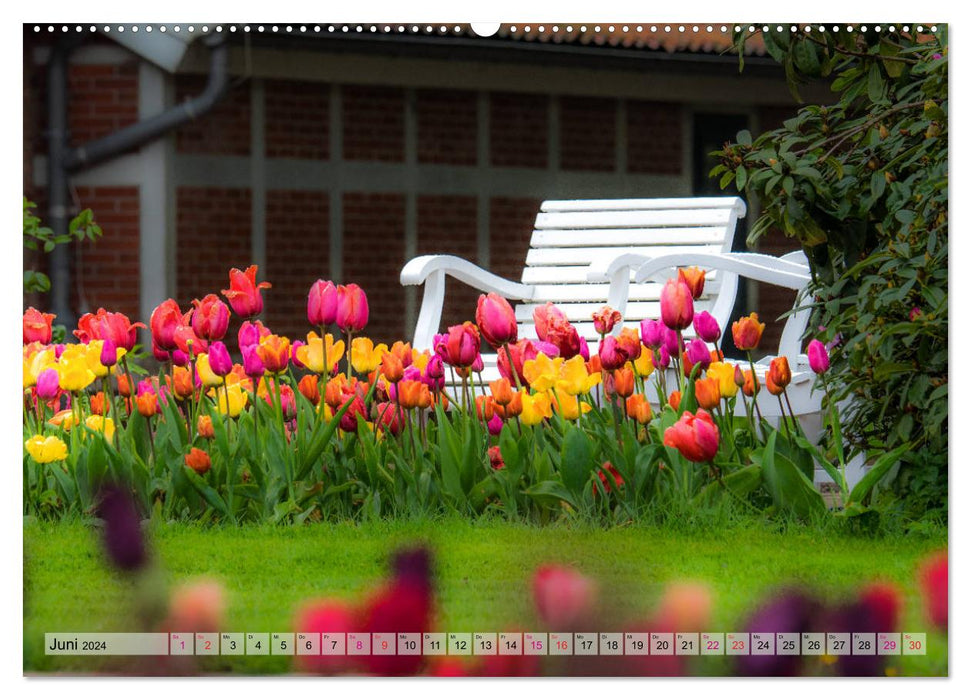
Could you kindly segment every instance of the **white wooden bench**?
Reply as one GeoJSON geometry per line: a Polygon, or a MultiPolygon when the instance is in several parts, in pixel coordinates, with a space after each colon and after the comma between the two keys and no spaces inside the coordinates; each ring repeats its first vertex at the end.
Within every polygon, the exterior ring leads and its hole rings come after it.
{"type": "MultiPolygon", "coordinates": [[[[520,303],[514,306],[520,325],[520,337],[536,338],[532,317],[533,309],[551,301],[562,310],[595,352],[599,338],[592,321],[592,314],[606,304],[622,312],[626,325],[634,325],[646,318],[659,318],[661,282],[632,282],[636,267],[649,258],[693,254],[725,254],[731,251],[737,220],[746,214],[745,203],[738,197],[546,201],[540,206],[520,282],[503,279],[463,259],[449,255],[424,255],[407,262],[399,278],[403,285],[425,285],[424,294],[412,344],[417,349],[431,348],[434,335],[439,332],[447,275],[484,292],[494,292],[520,303]],[[587,278],[592,269],[604,269],[624,256],[631,256],[624,272],[611,269],[614,285],[606,280],[592,282],[587,278]],[[623,285],[615,282],[626,275],[623,285]]],[[[697,304],[698,310],[706,309],[715,314],[723,328],[731,312],[737,288],[736,273],[719,271],[706,282],[704,297],[697,304]]],[[[498,377],[495,354],[483,354],[483,379],[488,382],[498,377]]],[[[470,307],[468,316],[472,320],[475,309],[470,307]]]]}

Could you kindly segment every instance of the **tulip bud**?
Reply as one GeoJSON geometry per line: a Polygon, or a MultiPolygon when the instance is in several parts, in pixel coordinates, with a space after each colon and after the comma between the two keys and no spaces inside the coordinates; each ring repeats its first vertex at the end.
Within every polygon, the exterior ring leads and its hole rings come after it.
{"type": "Polygon", "coordinates": [[[656,349],[661,345],[664,331],[667,329],[660,320],[645,319],[640,322],[640,335],[642,343],[649,348],[656,349]]]}
{"type": "Polygon", "coordinates": [[[153,341],[161,350],[170,351],[176,349],[175,332],[182,319],[182,313],[174,299],[168,299],[154,309],[150,318],[150,327],[153,341]]]}
{"type": "Polygon", "coordinates": [[[339,285],[337,291],[337,301],[336,322],[339,328],[346,333],[351,332],[357,332],[365,328],[369,319],[369,309],[367,297],[364,291],[357,284],[339,285]]]}
{"type": "Polygon", "coordinates": [[[807,352],[809,363],[812,371],[818,375],[824,374],[828,370],[830,363],[829,355],[824,344],[820,340],[814,339],[808,344],[807,352]]]}
{"type": "Polygon", "coordinates": [[[50,343],[52,338],[52,325],[55,315],[42,313],[30,306],[23,314],[23,344],[26,345],[36,341],[46,345],[50,343]]]}
{"type": "Polygon", "coordinates": [[[598,355],[603,369],[608,370],[620,369],[628,360],[628,356],[625,350],[620,345],[616,337],[612,336],[606,336],[600,343],[598,355]]]}
{"type": "Polygon", "coordinates": [[[192,312],[191,323],[194,332],[199,338],[209,341],[215,341],[220,340],[225,336],[228,329],[230,317],[229,308],[214,294],[208,294],[201,300],[193,300],[194,311],[192,312]]]}
{"type": "Polygon", "coordinates": [[[157,414],[158,395],[153,392],[146,392],[138,394],[136,401],[137,411],[144,417],[149,418],[157,414]]]}
{"type": "Polygon", "coordinates": [[[208,454],[204,451],[198,448],[193,447],[188,454],[184,457],[185,464],[198,474],[203,475],[209,471],[211,467],[211,460],[208,454]]]}
{"type": "Polygon", "coordinates": [[[791,371],[788,363],[788,359],[784,356],[774,358],[771,362],[769,369],[766,375],[766,386],[770,393],[777,396],[783,393],[791,380],[791,371]]]}
{"type": "Polygon", "coordinates": [[[208,359],[211,370],[220,377],[224,377],[232,371],[233,365],[232,360],[226,347],[221,341],[215,341],[209,346],[208,359]]]}
{"type": "Polygon", "coordinates": [[[733,323],[732,328],[733,339],[736,346],[739,350],[746,351],[754,349],[758,347],[763,332],[765,328],[765,324],[759,322],[757,313],[753,312],[748,317],[744,317],[733,323]]]}
{"type": "Polygon", "coordinates": [[[109,368],[115,365],[118,360],[116,347],[114,343],[111,339],[104,339],[102,342],[102,346],[100,356],[100,363],[105,367],[109,368]]]}
{"type": "Polygon", "coordinates": [[[488,450],[488,454],[491,468],[496,471],[504,468],[505,464],[499,446],[491,446],[488,450]]]}
{"type": "Polygon", "coordinates": [[[602,336],[611,333],[616,324],[621,321],[621,315],[619,311],[615,310],[608,306],[604,306],[593,314],[594,327],[598,334],[602,336]]]}
{"type": "Polygon", "coordinates": [[[702,296],[705,282],[705,270],[695,267],[681,268],[678,271],[678,278],[687,285],[691,293],[693,300],[697,300],[702,296]]]}
{"type": "Polygon", "coordinates": [[[298,382],[298,389],[303,396],[314,405],[318,405],[320,400],[319,385],[319,377],[315,374],[307,374],[298,382]]]}
{"type": "Polygon", "coordinates": [[[692,291],[687,284],[679,279],[669,279],[662,289],[660,299],[662,320],[667,327],[673,330],[680,330],[686,328],[691,324],[694,314],[692,291]]]}
{"type": "Polygon", "coordinates": [[[37,396],[42,400],[47,401],[55,398],[59,392],[59,376],[56,368],[48,368],[39,373],[37,377],[36,388],[37,396]]]}
{"type": "Polygon", "coordinates": [[[476,314],[476,323],[480,331],[493,348],[498,349],[508,343],[516,342],[518,335],[518,327],[514,312],[507,300],[492,291],[487,295],[480,295],[477,305],[476,314]]]}
{"type": "Polygon", "coordinates": [[[214,439],[214,429],[212,420],[209,415],[200,415],[197,420],[197,432],[199,436],[205,439],[214,439]]]}
{"type": "Polygon", "coordinates": [[[633,394],[635,382],[633,370],[627,365],[622,368],[618,369],[613,372],[614,386],[614,392],[625,399],[633,394]]]}
{"type": "Polygon", "coordinates": [[[706,342],[713,343],[717,341],[721,334],[721,330],[716,319],[708,311],[703,311],[696,315],[693,321],[693,326],[696,333],[700,339],[706,342]]]}
{"type": "Polygon", "coordinates": [[[310,324],[318,327],[332,324],[336,321],[338,304],[338,287],[331,281],[318,280],[311,286],[308,296],[308,302],[307,313],[310,324]]]}

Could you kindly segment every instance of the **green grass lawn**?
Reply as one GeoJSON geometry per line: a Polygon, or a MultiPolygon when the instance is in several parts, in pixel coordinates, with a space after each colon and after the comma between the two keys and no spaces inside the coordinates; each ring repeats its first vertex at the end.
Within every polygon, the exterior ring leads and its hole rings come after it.
{"type": "MultiPolygon", "coordinates": [[[[713,590],[714,606],[710,631],[737,631],[762,594],[786,584],[805,584],[830,599],[848,595],[862,583],[878,579],[894,581],[906,592],[905,630],[928,632],[928,656],[894,658],[890,671],[902,675],[947,674],[946,636],[927,629],[913,579],[916,565],[928,552],[946,546],[946,534],[868,538],[814,529],[784,528],[757,521],[723,527],[696,528],[531,526],[447,519],[433,522],[383,522],[367,524],[318,524],[302,527],[266,527],[216,528],[171,524],[156,526],[150,535],[153,549],[169,583],[203,575],[221,580],[227,594],[226,631],[292,632],[294,609],[305,599],[322,596],[352,598],[369,589],[386,571],[387,555],[396,545],[424,541],[433,547],[436,559],[440,630],[466,632],[523,629],[536,625],[528,582],[536,565],[548,562],[568,563],[599,581],[603,603],[602,631],[618,630],[625,621],[647,618],[668,582],[686,580],[706,582],[713,590]]],[[[24,526],[24,671],[88,672],[116,668],[117,658],[44,656],[44,632],[134,631],[133,612],[138,594],[128,580],[106,568],[92,529],[77,522],[45,523],[30,521],[24,526]]],[[[207,672],[280,673],[291,669],[288,657],[215,657],[201,660],[200,667],[207,672]]],[[[698,659],[697,673],[730,673],[729,659],[698,659]]]]}

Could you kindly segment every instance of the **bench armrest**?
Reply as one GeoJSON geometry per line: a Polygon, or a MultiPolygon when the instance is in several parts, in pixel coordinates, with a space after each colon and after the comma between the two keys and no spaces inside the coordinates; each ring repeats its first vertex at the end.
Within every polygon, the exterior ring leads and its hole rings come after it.
{"type": "Polygon", "coordinates": [[[411,347],[420,350],[431,348],[434,336],[439,330],[444,299],[445,277],[450,276],[474,288],[488,293],[493,292],[508,299],[529,300],[533,295],[533,286],[511,281],[496,275],[464,259],[450,255],[424,255],[410,260],[401,271],[400,280],[402,285],[424,285],[424,294],[411,347]]]}

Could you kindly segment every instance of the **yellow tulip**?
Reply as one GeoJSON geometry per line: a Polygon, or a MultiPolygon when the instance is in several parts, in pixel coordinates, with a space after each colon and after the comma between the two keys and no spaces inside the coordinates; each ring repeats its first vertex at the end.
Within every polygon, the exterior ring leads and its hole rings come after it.
{"type": "Polygon", "coordinates": [[[573,396],[558,392],[553,392],[553,407],[565,420],[575,420],[579,417],[581,409],[583,413],[589,412],[592,408],[590,404],[586,402],[580,402],[578,406],[578,399],[573,396]]]}
{"type": "Polygon", "coordinates": [[[86,363],[96,378],[102,378],[108,375],[108,368],[102,364],[100,359],[103,346],[103,340],[93,340],[86,345],[80,346],[87,348],[84,356],[86,363]]]}
{"type": "Polygon", "coordinates": [[[53,348],[47,348],[37,351],[30,352],[24,356],[23,363],[23,388],[26,389],[36,385],[37,378],[40,373],[47,369],[55,366],[55,362],[54,358],[55,354],[53,348]]]}
{"type": "Polygon", "coordinates": [[[652,374],[655,369],[653,359],[653,352],[651,352],[644,350],[633,363],[634,368],[638,376],[644,378],[652,374]]]}
{"type": "Polygon", "coordinates": [[[368,374],[374,371],[379,366],[384,355],[389,351],[387,345],[382,343],[374,347],[373,341],[369,338],[363,336],[353,339],[350,353],[351,359],[351,363],[355,371],[360,374],[368,374]]]}
{"type": "Polygon", "coordinates": [[[247,404],[248,394],[243,389],[240,383],[227,385],[223,391],[217,391],[217,397],[218,409],[220,413],[225,415],[227,412],[227,395],[228,397],[228,413],[230,417],[235,418],[239,416],[247,404]]]}
{"type": "Polygon", "coordinates": [[[73,392],[81,391],[88,387],[97,377],[91,369],[87,356],[87,348],[83,345],[75,344],[66,346],[57,364],[60,385],[63,390],[73,392]]]}
{"type": "Polygon", "coordinates": [[[25,448],[32,458],[38,463],[43,464],[66,459],[67,455],[67,446],[61,439],[55,436],[51,436],[45,437],[41,435],[36,435],[25,441],[25,448]]]}
{"type": "Polygon", "coordinates": [[[522,412],[519,416],[519,420],[525,425],[530,426],[540,424],[543,420],[552,416],[552,411],[549,396],[545,394],[529,394],[526,390],[522,390],[522,404],[523,408],[522,412]]]}
{"type": "Polygon", "coordinates": [[[587,373],[586,364],[582,356],[577,355],[569,360],[564,362],[559,366],[558,379],[556,385],[558,391],[574,396],[589,392],[592,387],[600,383],[601,379],[601,372],[587,373]]]}
{"type": "Polygon", "coordinates": [[[114,423],[112,419],[99,415],[90,415],[85,421],[85,425],[92,430],[103,433],[106,440],[111,441],[115,431],[114,423]]]}
{"type": "Polygon", "coordinates": [[[539,353],[535,359],[527,360],[523,366],[523,374],[534,391],[544,392],[552,388],[557,382],[560,367],[563,363],[563,359],[558,357],[552,360],[543,353],[539,353]]]}
{"type": "Polygon", "coordinates": [[[224,383],[224,379],[215,373],[211,368],[207,353],[203,353],[196,356],[196,368],[200,379],[204,387],[209,388],[220,386],[224,383]]]}
{"type": "MultiPolygon", "coordinates": [[[[298,360],[309,369],[318,374],[330,374],[330,370],[344,357],[345,345],[343,339],[335,342],[332,335],[327,333],[323,339],[314,332],[310,332],[307,336],[307,343],[297,349],[296,354],[298,360]],[[326,342],[326,358],[329,368],[324,366],[324,350],[326,342]]],[[[354,344],[356,346],[359,339],[355,339],[354,344]]]]}
{"type": "Polygon", "coordinates": [[[714,378],[718,380],[720,393],[722,398],[730,398],[735,396],[738,390],[738,386],[735,382],[734,377],[735,368],[732,364],[723,362],[712,362],[706,372],[706,376],[710,378],[714,378]]]}

